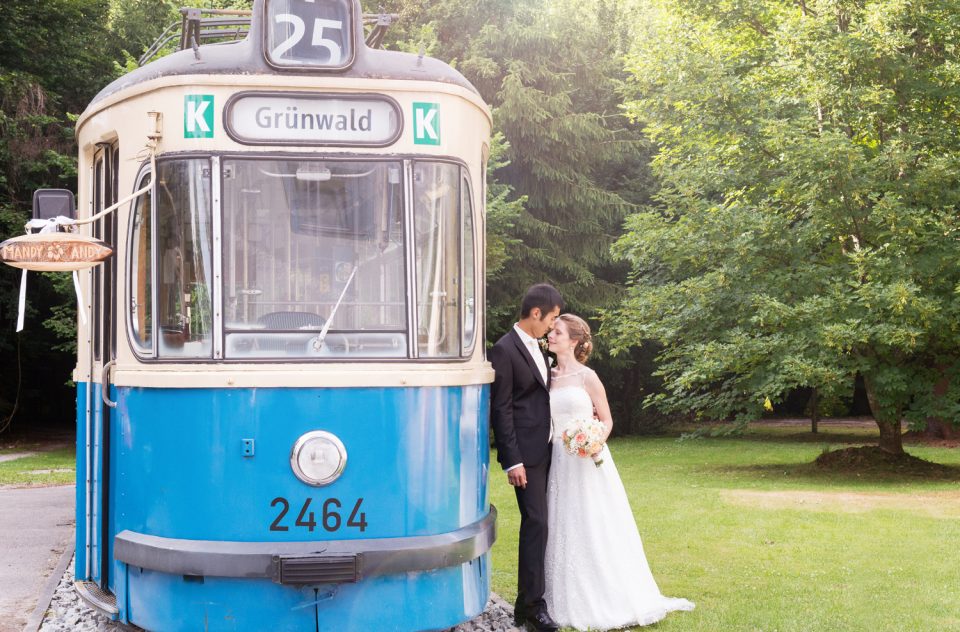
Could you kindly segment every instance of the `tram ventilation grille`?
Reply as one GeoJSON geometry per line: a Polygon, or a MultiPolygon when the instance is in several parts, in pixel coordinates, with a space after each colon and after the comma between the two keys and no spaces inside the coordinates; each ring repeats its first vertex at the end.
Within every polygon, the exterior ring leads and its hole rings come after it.
{"type": "Polygon", "coordinates": [[[280,584],[305,584],[357,582],[359,573],[358,557],[354,555],[347,556],[333,556],[294,558],[279,558],[280,584]]]}

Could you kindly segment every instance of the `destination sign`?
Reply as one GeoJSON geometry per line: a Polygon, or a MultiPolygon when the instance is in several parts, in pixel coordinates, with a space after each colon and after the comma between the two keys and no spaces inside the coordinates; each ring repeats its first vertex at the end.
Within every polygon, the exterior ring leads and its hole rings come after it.
{"type": "Polygon", "coordinates": [[[239,142],[247,144],[350,145],[389,145],[399,137],[401,130],[401,113],[396,103],[383,97],[345,97],[340,95],[247,93],[236,96],[227,103],[224,119],[228,134],[239,142]]]}
{"type": "Polygon", "coordinates": [[[353,43],[353,2],[349,0],[265,0],[264,6],[265,18],[265,55],[268,63],[278,68],[315,69],[320,70],[345,68],[350,65],[354,56],[353,43]]]}
{"type": "Polygon", "coordinates": [[[68,271],[84,269],[98,264],[111,255],[113,250],[100,240],[69,233],[46,233],[19,236],[0,243],[0,261],[14,267],[36,271],[68,271]]]}

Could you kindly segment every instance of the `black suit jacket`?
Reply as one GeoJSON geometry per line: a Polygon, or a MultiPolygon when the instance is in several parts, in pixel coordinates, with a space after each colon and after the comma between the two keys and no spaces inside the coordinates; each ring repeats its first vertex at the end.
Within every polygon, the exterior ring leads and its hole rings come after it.
{"type": "Polygon", "coordinates": [[[495,371],[495,378],[491,391],[491,421],[500,464],[505,469],[520,463],[526,466],[537,466],[549,457],[550,410],[549,387],[550,374],[548,369],[546,382],[541,376],[540,372],[516,331],[512,328],[489,350],[488,357],[495,371]]]}

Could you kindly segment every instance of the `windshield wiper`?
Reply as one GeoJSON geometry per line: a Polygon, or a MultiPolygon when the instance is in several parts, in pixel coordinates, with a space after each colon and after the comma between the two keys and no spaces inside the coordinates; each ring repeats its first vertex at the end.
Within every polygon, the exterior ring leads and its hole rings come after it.
{"type": "Polygon", "coordinates": [[[318,336],[313,340],[313,351],[320,352],[322,348],[329,329],[339,307],[344,298],[357,271],[358,267],[355,265],[343,289],[339,298],[318,336]]]}

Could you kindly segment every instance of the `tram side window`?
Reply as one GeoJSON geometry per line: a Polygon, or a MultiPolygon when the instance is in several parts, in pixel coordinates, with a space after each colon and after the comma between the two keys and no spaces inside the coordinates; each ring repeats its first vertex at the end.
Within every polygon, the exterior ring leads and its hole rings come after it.
{"type": "Polygon", "coordinates": [[[212,245],[211,182],[209,161],[204,158],[164,161],[158,165],[156,193],[157,231],[157,314],[160,330],[158,353],[159,357],[212,358],[212,294],[210,284],[212,277],[212,245]]]}
{"type": "Polygon", "coordinates": [[[234,159],[223,161],[224,306],[227,358],[266,357],[276,358],[407,357],[402,165],[398,162],[370,161],[234,159]],[[322,340],[321,333],[329,320],[329,326],[322,340]]]}
{"type": "Polygon", "coordinates": [[[461,354],[459,266],[461,225],[459,219],[460,185],[460,168],[456,164],[417,162],[414,167],[414,239],[416,274],[416,293],[418,321],[418,352],[420,357],[457,357],[461,354]]]}
{"type": "MultiPolygon", "coordinates": [[[[141,355],[151,355],[153,346],[152,305],[151,214],[151,195],[148,193],[139,197],[134,210],[131,240],[130,272],[128,276],[130,280],[130,318],[132,333],[131,340],[141,355]]],[[[149,173],[142,177],[137,187],[139,189],[149,184],[151,177],[149,173]]]]}
{"type": "Polygon", "coordinates": [[[463,289],[464,313],[463,328],[463,354],[468,355],[472,350],[476,334],[477,300],[475,278],[475,241],[471,192],[467,172],[463,168],[461,180],[461,210],[463,221],[463,289]]]}

